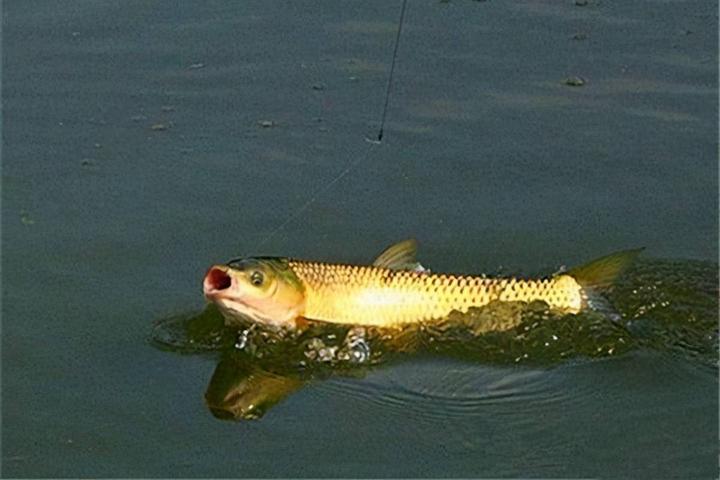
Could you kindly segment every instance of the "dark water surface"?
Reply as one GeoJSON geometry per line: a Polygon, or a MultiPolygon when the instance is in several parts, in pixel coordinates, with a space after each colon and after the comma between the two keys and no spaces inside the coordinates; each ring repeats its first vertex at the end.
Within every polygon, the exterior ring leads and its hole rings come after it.
{"type": "MultiPolygon", "coordinates": [[[[411,1],[402,38],[385,142],[371,149],[363,137],[377,132],[400,2],[103,2],[79,0],[62,2],[2,2],[2,475],[8,477],[144,476],[225,477],[259,476],[572,477],[718,477],[717,289],[718,221],[717,2],[590,0],[585,7],[570,1],[411,1]],[[203,309],[200,281],[208,265],[241,255],[268,254],[365,263],[389,243],[411,236],[419,238],[421,260],[435,271],[549,273],[619,249],[647,246],[646,258],[626,280],[615,299],[623,313],[629,347],[621,347],[615,329],[603,336],[581,335],[569,354],[522,360],[524,353],[547,352],[540,340],[578,332],[580,318],[539,323],[520,343],[508,336],[423,349],[371,367],[333,368],[292,376],[258,360],[212,350],[183,356],[150,340],[157,320],[203,309]],[[244,386],[280,401],[258,421],[220,421],[206,407],[241,380],[221,373],[245,368],[244,386]],[[312,206],[265,242],[280,224],[312,197],[312,206]],[[354,166],[331,190],[317,194],[350,164],[354,166]],[[583,350],[590,338],[602,347],[598,354],[583,350]],[[570,77],[584,78],[584,86],[567,86],[570,77]],[[213,378],[219,359],[229,365],[213,378]]],[[[189,332],[182,330],[177,343],[187,346],[189,332]]]]}

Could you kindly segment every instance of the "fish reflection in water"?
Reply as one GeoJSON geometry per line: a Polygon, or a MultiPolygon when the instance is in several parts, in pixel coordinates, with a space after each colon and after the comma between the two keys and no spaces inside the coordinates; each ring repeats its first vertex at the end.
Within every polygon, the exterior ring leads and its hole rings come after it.
{"type": "MultiPolygon", "coordinates": [[[[232,347],[224,350],[204,396],[206,404],[214,416],[221,419],[257,419],[273,406],[311,381],[317,381],[335,374],[362,376],[366,370],[366,365],[377,363],[378,357],[371,358],[371,348],[364,328],[351,328],[344,332],[326,332],[322,334],[317,330],[310,335],[292,337],[292,333],[273,330],[264,330],[255,324],[237,332],[237,339],[232,347]]],[[[205,311],[204,318],[208,318],[209,314],[205,311]]]]}
{"type": "Polygon", "coordinates": [[[233,348],[224,351],[211,379],[205,395],[206,404],[214,416],[221,419],[257,419],[273,406],[311,381],[318,381],[335,374],[362,376],[367,371],[366,366],[371,363],[370,349],[363,329],[349,329],[340,343],[332,341],[339,337],[335,334],[325,334],[325,341],[319,336],[310,337],[300,341],[277,338],[277,331],[258,332],[254,326],[237,333],[242,342],[236,342],[233,348]],[[294,346],[302,349],[295,351],[295,363],[287,363],[289,355],[287,346],[294,346]],[[289,342],[281,347],[278,353],[267,347],[285,341],[289,342]],[[327,368],[306,368],[311,364],[321,365],[327,368]]]}
{"type": "Polygon", "coordinates": [[[258,365],[232,353],[227,353],[219,362],[213,374],[205,395],[206,404],[214,416],[221,419],[255,419],[260,417],[271,407],[303,386],[307,382],[298,376],[282,375],[272,373],[263,369],[258,365]]]}
{"type": "Polygon", "coordinates": [[[315,383],[337,376],[363,377],[372,369],[389,366],[398,361],[410,361],[415,355],[438,355],[483,364],[553,366],[570,359],[588,359],[614,357],[638,349],[650,349],[684,357],[712,368],[717,368],[718,338],[718,266],[714,263],[694,261],[642,260],[628,270],[606,297],[620,315],[617,321],[599,312],[588,311],[575,314],[552,311],[544,302],[497,302],[463,313],[453,312],[443,321],[392,329],[321,324],[312,324],[302,331],[267,329],[254,323],[226,328],[222,314],[211,304],[199,314],[175,316],[157,323],[152,340],[157,347],[180,353],[219,353],[220,359],[205,394],[206,405],[217,418],[236,420],[259,418],[271,408],[309,383],[315,383]],[[503,325],[503,330],[492,329],[493,324],[503,325]]]}

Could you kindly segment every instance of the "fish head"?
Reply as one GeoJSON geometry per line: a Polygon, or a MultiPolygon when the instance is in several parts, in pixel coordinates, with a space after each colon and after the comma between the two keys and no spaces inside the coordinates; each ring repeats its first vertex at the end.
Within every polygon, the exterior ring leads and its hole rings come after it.
{"type": "Polygon", "coordinates": [[[233,260],[225,265],[215,265],[210,268],[204,278],[203,287],[205,297],[216,304],[227,320],[246,318],[253,321],[276,327],[295,327],[304,310],[305,301],[303,284],[288,265],[287,259],[276,257],[252,257],[233,260]]]}

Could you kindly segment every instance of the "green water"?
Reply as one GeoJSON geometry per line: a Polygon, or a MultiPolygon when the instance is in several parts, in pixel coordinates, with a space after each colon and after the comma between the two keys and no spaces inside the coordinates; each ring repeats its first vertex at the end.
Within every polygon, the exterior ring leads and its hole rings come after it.
{"type": "Polygon", "coordinates": [[[530,1],[411,0],[408,7],[383,143],[369,152],[365,137],[377,133],[400,4],[396,2],[173,1],[2,2],[2,476],[7,477],[523,477],[718,478],[717,275],[718,241],[717,2],[668,0],[530,1]],[[252,332],[242,342],[212,315],[193,321],[205,307],[200,283],[209,266],[238,256],[271,255],[363,264],[395,240],[417,237],[421,262],[439,272],[543,275],[614,251],[645,246],[647,252],[610,298],[626,316],[614,323],[594,314],[559,318],[539,306],[505,305],[418,332],[315,331],[297,339],[252,332]],[[488,332],[476,326],[508,314],[519,322],[511,331],[488,332]],[[278,227],[310,200],[309,206],[279,231],[278,227]],[[568,86],[569,77],[583,77],[584,86],[568,86]]]}

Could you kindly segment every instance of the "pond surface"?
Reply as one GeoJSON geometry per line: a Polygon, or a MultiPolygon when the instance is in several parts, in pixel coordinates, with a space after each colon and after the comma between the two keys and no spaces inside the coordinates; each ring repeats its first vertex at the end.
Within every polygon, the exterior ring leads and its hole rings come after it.
{"type": "Polygon", "coordinates": [[[718,477],[717,263],[718,249],[718,94],[717,5],[706,1],[493,1],[409,1],[383,143],[373,146],[364,140],[377,134],[401,2],[102,2],[78,0],[63,2],[3,2],[2,89],[2,475],[6,477],[358,477],[718,477]],[[548,274],[618,250],[646,246],[646,253],[610,295],[623,320],[613,322],[595,315],[553,316],[524,305],[480,311],[443,329],[385,337],[349,329],[279,340],[254,330],[244,337],[223,328],[202,298],[201,280],[209,265],[245,255],[274,255],[366,264],[387,245],[410,236],[420,240],[420,260],[434,271],[499,274],[548,274]],[[479,332],[471,327],[494,315],[517,315],[513,331],[479,332]]]}

